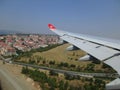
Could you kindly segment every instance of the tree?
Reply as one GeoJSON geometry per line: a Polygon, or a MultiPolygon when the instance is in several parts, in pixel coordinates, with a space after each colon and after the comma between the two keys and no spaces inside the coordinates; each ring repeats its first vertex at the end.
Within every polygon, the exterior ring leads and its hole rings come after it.
{"type": "Polygon", "coordinates": [[[69,85],[67,81],[66,81],[64,85],[64,90],[67,90],[69,85]]]}
{"type": "Polygon", "coordinates": [[[54,76],[58,76],[58,72],[57,74],[54,70],[50,70],[49,74],[54,76]]]}
{"type": "Polygon", "coordinates": [[[68,63],[64,63],[64,65],[63,63],[64,67],[68,67],[69,66],[68,63]]]}
{"type": "Polygon", "coordinates": [[[99,64],[102,62],[99,60],[94,59],[93,61],[92,59],[92,63],[99,64]]]}
{"type": "Polygon", "coordinates": [[[50,61],[49,63],[50,65],[54,65],[55,63],[55,61],[50,61]]]}
{"type": "Polygon", "coordinates": [[[75,56],[75,52],[73,52],[73,56],[75,56]]]}
{"type": "Polygon", "coordinates": [[[90,71],[94,71],[95,64],[89,63],[91,64],[88,64],[86,68],[85,69],[85,70],[90,71]]]}
{"type": "Polygon", "coordinates": [[[35,60],[33,60],[29,59],[29,64],[35,64],[35,60]]]}
{"type": "Polygon", "coordinates": [[[104,63],[102,64],[102,68],[112,68],[110,66],[104,63]]]}
{"type": "Polygon", "coordinates": [[[46,64],[46,61],[44,59],[43,64],[46,64]]]}
{"type": "Polygon", "coordinates": [[[48,78],[47,81],[50,87],[52,87],[56,88],[57,87],[56,78],[48,78]]]}
{"type": "Polygon", "coordinates": [[[64,90],[64,81],[62,79],[59,83],[59,90],[64,90]]]}
{"type": "Polygon", "coordinates": [[[73,64],[72,64],[69,66],[75,68],[77,66],[73,64]]]}
{"type": "Polygon", "coordinates": [[[29,72],[29,70],[27,66],[26,67],[22,67],[22,69],[21,73],[26,74],[30,73],[29,72]]]}
{"type": "Polygon", "coordinates": [[[73,80],[74,78],[74,76],[70,75],[66,73],[67,74],[63,74],[65,75],[65,79],[69,80],[73,80]]]}

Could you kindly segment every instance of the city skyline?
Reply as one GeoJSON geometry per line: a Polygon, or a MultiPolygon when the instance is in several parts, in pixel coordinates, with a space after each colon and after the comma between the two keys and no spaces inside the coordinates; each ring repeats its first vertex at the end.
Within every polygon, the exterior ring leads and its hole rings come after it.
{"type": "Polygon", "coordinates": [[[42,1],[44,0],[35,0],[37,1],[29,0],[10,0],[12,1],[6,0],[1,0],[0,3],[0,30],[11,30],[24,32],[39,33],[44,33],[46,34],[53,33],[48,29],[47,24],[50,23],[54,24],[58,29],[60,29],[71,32],[78,33],[88,34],[114,38],[120,39],[120,24],[119,26],[120,20],[120,5],[119,7],[120,1],[116,0],[105,0],[107,1],[102,0],[98,1],[94,0],[91,1],[87,0],[84,1],[80,0],[75,0],[77,1],[71,0],[67,1],[61,0],[60,1],[52,0],[53,1],[48,0],[42,1]]]}

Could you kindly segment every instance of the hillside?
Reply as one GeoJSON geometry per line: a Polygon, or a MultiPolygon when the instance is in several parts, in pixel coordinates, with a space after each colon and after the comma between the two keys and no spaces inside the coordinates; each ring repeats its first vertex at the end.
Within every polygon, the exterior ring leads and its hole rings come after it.
{"type": "MultiPolygon", "coordinates": [[[[48,60],[54,60],[58,63],[63,62],[67,62],[71,64],[74,64],[79,65],[78,62],[79,62],[78,59],[86,54],[86,53],[80,50],[72,51],[66,51],[66,49],[69,45],[70,44],[65,44],[61,46],[60,46],[45,52],[41,52],[43,53],[38,52],[33,54],[34,57],[40,56],[46,58],[48,60]]],[[[87,62],[81,62],[81,64],[85,63],[87,62]]]]}
{"type": "MultiPolygon", "coordinates": [[[[35,64],[42,66],[45,66],[55,68],[63,69],[67,70],[71,70],[81,72],[105,72],[103,73],[110,71],[110,73],[112,69],[104,66],[105,65],[101,63],[97,64],[96,64],[91,61],[79,61],[78,59],[86,54],[86,53],[81,50],[71,51],[66,51],[66,48],[70,45],[68,44],[63,44],[65,45],[58,46],[54,48],[47,51],[42,52],[38,52],[32,53],[32,55],[28,57],[24,56],[18,59],[18,61],[26,63],[35,64]]],[[[79,77],[75,77],[65,74],[64,75],[59,73],[60,74],[57,74],[51,71],[41,70],[42,69],[38,70],[41,72],[35,71],[37,70],[30,69],[26,67],[26,70],[24,67],[23,69],[25,73],[22,73],[30,77],[32,77],[32,79],[38,82],[43,89],[45,88],[49,89],[48,88],[52,87],[52,89],[53,90],[61,90],[59,86],[63,85],[64,87],[64,84],[60,84],[62,80],[62,83],[67,83],[67,88],[75,88],[71,90],[80,90],[80,88],[84,88],[86,89],[84,90],[89,90],[87,89],[85,88],[91,88],[90,90],[103,90],[105,83],[106,83],[110,82],[111,78],[91,78],[79,77]],[[41,79],[42,80],[47,82],[42,83],[41,79]],[[55,84],[50,85],[51,82],[55,84]],[[38,78],[38,77],[42,77],[43,78],[38,78]],[[28,73],[31,72],[33,73],[28,73]],[[43,77],[44,75],[44,79],[43,77]],[[53,85],[57,85],[55,86],[53,85]],[[51,80],[53,81],[50,81],[51,80]],[[54,89],[53,88],[54,87],[54,89]]],[[[61,89],[64,90],[68,90],[66,89],[61,89]]]]}
{"type": "Polygon", "coordinates": [[[36,52],[32,54],[32,55],[28,57],[24,56],[20,57],[17,61],[20,61],[28,63],[33,64],[41,65],[51,67],[64,69],[68,70],[72,70],[86,72],[107,72],[105,73],[110,72],[114,72],[112,68],[111,70],[111,68],[107,66],[102,63],[96,64],[91,61],[79,61],[79,58],[85,55],[86,53],[81,50],[70,51],[66,51],[66,49],[69,45],[70,44],[65,44],[60,46],[59,46],[55,48],[51,49],[47,51],[41,52],[36,52]]]}

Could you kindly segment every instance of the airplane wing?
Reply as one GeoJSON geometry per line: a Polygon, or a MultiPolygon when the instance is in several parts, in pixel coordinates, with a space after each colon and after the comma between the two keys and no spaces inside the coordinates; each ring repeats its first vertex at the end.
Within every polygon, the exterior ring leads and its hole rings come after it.
{"type": "Polygon", "coordinates": [[[49,29],[51,30],[60,36],[60,38],[72,44],[86,52],[90,55],[109,65],[117,71],[120,76],[120,59],[119,61],[120,57],[120,42],[114,43],[116,42],[110,42],[110,40],[105,39],[104,41],[104,38],[100,38],[87,35],[79,34],[80,35],[72,33],[71,33],[64,31],[55,29],[57,28],[51,24],[48,24],[49,29]]]}
{"type": "MultiPolygon", "coordinates": [[[[79,35],[77,34],[72,33],[60,30],[57,30],[55,26],[51,24],[48,24],[49,29],[59,35],[61,39],[62,39],[81,49],[86,52],[90,55],[107,64],[110,65],[113,69],[117,71],[120,76],[120,41],[118,41],[114,42],[114,40],[104,39],[105,38],[100,38],[93,36],[86,35],[80,34],[79,35]]],[[[114,82],[117,84],[119,83],[119,87],[120,85],[120,80],[119,78],[119,82],[118,82],[114,82]]]]}
{"type": "MultiPolygon", "coordinates": [[[[49,29],[59,35],[61,39],[70,43],[78,48],[79,48],[88,53],[88,55],[93,57],[107,64],[113,68],[113,69],[117,71],[120,76],[120,41],[112,40],[111,39],[99,38],[94,36],[79,34],[80,35],[72,33],[60,30],[57,30],[56,27],[51,24],[48,24],[49,29]]],[[[119,90],[120,88],[120,77],[111,82],[106,85],[106,89],[108,90],[109,89],[113,89],[111,90],[115,89],[119,90]]]]}

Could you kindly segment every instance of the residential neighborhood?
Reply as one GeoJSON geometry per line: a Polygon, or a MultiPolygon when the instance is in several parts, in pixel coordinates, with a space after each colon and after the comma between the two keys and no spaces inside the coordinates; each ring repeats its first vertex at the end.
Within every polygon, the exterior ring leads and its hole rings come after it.
{"type": "Polygon", "coordinates": [[[44,34],[40,35],[35,34],[25,35],[20,35],[14,34],[16,35],[1,35],[0,38],[0,55],[9,56],[18,54],[16,52],[16,50],[20,50],[24,52],[26,51],[30,51],[31,49],[35,49],[41,47],[45,47],[51,44],[58,44],[59,42],[59,37],[55,35],[48,35],[44,34]]]}

